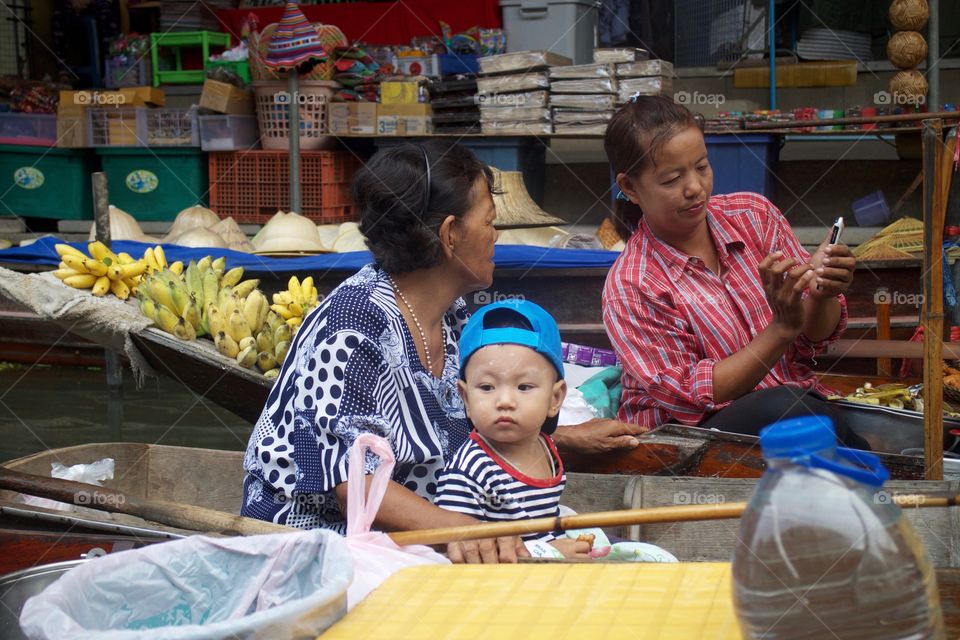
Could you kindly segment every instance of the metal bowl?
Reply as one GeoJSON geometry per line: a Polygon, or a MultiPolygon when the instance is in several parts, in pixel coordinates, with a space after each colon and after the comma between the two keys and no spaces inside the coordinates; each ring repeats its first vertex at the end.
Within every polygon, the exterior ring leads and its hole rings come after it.
{"type": "Polygon", "coordinates": [[[26,601],[31,597],[38,594],[57,580],[68,571],[88,560],[72,560],[38,566],[8,574],[0,577],[0,638],[7,640],[26,640],[27,636],[22,633],[19,623],[19,615],[26,601]]]}

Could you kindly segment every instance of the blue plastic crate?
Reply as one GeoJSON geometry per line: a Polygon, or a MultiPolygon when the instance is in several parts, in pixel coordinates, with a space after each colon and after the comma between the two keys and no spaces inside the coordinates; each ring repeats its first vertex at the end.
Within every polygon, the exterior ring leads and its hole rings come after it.
{"type": "MultiPolygon", "coordinates": [[[[540,206],[544,204],[545,162],[546,145],[535,137],[504,137],[498,136],[483,138],[464,138],[457,141],[461,145],[471,150],[480,161],[504,171],[519,171],[523,173],[524,183],[531,198],[540,206]]],[[[390,139],[381,137],[376,139],[376,146],[380,149],[406,142],[417,142],[417,139],[405,138],[390,139]]]]}
{"type": "MultiPolygon", "coordinates": [[[[776,184],[775,174],[779,157],[780,137],[775,134],[725,134],[721,135],[704,135],[714,180],[713,194],[725,194],[743,191],[758,193],[774,201],[776,184]]],[[[611,175],[611,202],[615,199],[618,188],[615,182],[615,176],[611,175]]]]}
{"type": "Polygon", "coordinates": [[[466,54],[461,55],[451,54],[437,54],[440,76],[448,76],[460,74],[475,74],[479,73],[478,56],[466,54]]]}

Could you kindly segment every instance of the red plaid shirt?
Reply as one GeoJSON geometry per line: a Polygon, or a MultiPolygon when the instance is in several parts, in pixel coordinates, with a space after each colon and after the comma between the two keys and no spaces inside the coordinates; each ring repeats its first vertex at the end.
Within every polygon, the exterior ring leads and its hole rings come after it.
{"type": "MultiPolygon", "coordinates": [[[[649,426],[672,422],[694,425],[727,404],[714,402],[713,376],[714,364],[744,348],[773,318],[758,272],[758,265],[765,256],[777,250],[804,262],[810,259],[779,210],[767,198],[751,192],[712,196],[707,205],[709,228],[718,253],[723,275],[718,277],[698,258],[689,256],[657,239],[642,220],[608,275],[603,294],[603,317],[606,328],[623,366],[623,392],[619,420],[649,426]]],[[[814,343],[801,334],[755,389],[766,389],[786,383],[827,392],[810,369],[798,360],[809,360],[841,335],[847,324],[846,300],[840,295],[841,315],[837,328],[827,340],[814,343]]]]}

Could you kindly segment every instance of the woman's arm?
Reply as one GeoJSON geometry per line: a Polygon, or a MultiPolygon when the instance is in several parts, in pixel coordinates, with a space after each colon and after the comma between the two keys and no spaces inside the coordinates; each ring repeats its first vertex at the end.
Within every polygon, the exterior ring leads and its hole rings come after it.
{"type": "Polygon", "coordinates": [[[803,330],[805,315],[803,292],[815,279],[816,273],[809,264],[798,264],[795,259],[782,259],[782,254],[774,253],[763,259],[758,268],[765,293],[773,315],[771,322],[751,342],[734,354],[715,363],[713,373],[714,402],[718,404],[734,400],[753,390],[793,343],[803,330]]]}
{"type": "MultiPolygon", "coordinates": [[[[375,520],[376,528],[385,531],[394,531],[449,527],[480,524],[477,520],[467,515],[439,508],[413,492],[395,482],[390,481],[375,520]]],[[[447,551],[451,561],[457,563],[516,563],[518,557],[529,557],[520,537],[503,537],[503,538],[462,541],[448,544],[447,551]]],[[[344,482],[336,486],[335,493],[343,513],[347,513],[348,482],[344,482]]],[[[367,491],[373,476],[367,475],[367,491]]]]}

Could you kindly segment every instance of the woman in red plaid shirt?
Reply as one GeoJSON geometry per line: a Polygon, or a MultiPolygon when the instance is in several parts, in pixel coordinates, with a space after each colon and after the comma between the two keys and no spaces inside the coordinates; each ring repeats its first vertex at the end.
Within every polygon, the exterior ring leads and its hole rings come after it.
{"type": "Polygon", "coordinates": [[[846,304],[843,294],[852,283],[856,261],[846,244],[828,245],[829,234],[812,257],[803,248],[780,212],[766,197],[751,193],[712,195],[713,176],[701,127],[690,111],[666,97],[636,97],[615,115],[606,131],[605,148],[620,190],[615,221],[627,245],[607,277],[603,298],[604,324],[623,365],[623,393],[619,419],[650,427],[670,421],[749,434],[781,418],[808,414],[830,415],[847,445],[869,448],[859,436],[847,430],[842,413],[824,399],[825,389],[804,363],[840,336],[846,326],[846,304]]]}

